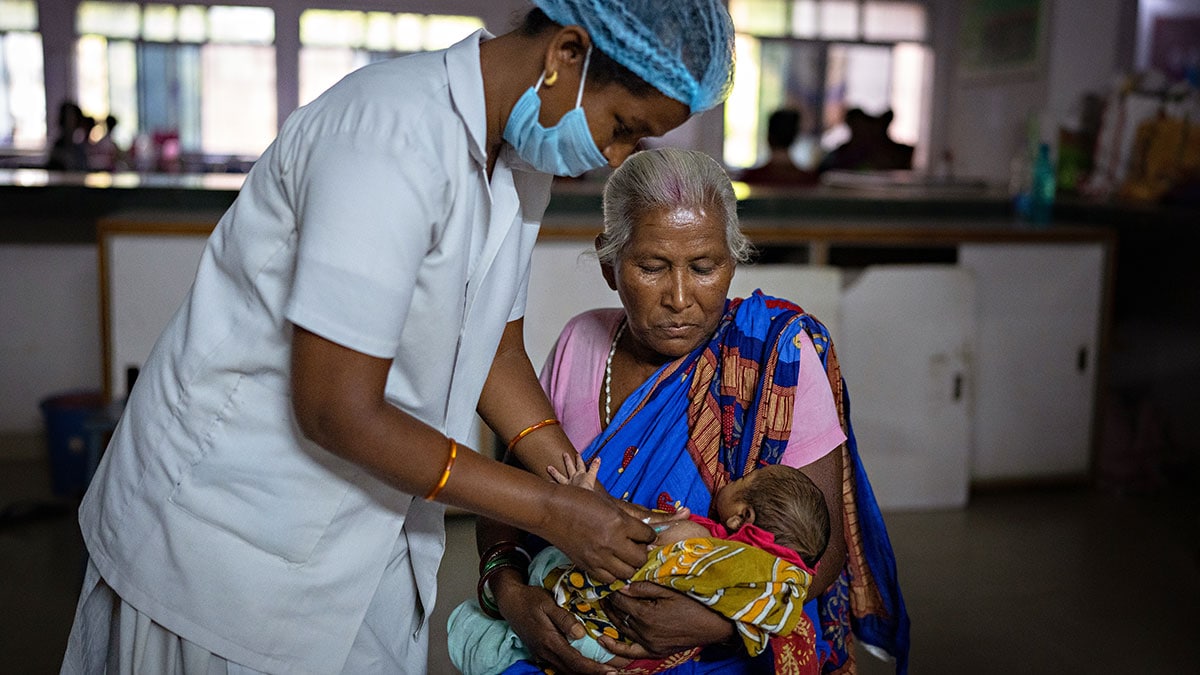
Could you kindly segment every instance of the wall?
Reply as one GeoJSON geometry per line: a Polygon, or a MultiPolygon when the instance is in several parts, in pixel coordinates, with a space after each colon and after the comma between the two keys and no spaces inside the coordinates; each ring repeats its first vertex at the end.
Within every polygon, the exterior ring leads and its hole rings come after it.
{"type": "Polygon", "coordinates": [[[1200,0],[1140,0],[1137,21],[1137,38],[1135,56],[1135,62],[1140,70],[1148,67],[1151,59],[1150,49],[1154,20],[1160,17],[1196,16],[1200,14],[1200,0]]]}
{"type": "MultiPolygon", "coordinates": [[[[961,78],[954,63],[963,4],[960,0],[928,0],[932,22],[932,41],[936,55],[933,105],[930,122],[931,165],[945,148],[954,152],[957,174],[1007,183],[1010,160],[1025,138],[1026,122],[1032,117],[1061,121],[1067,117],[1083,92],[1106,90],[1115,73],[1127,72],[1134,65],[1139,32],[1148,31],[1150,17],[1159,13],[1180,13],[1200,9],[1200,0],[1045,0],[1045,25],[1042,66],[1025,76],[980,81],[961,78]]],[[[48,122],[55,123],[57,103],[71,95],[74,85],[70,71],[73,17],[78,0],[39,0],[45,55],[48,122]]],[[[492,33],[509,29],[529,5],[527,0],[349,0],[338,5],[347,8],[481,15],[492,33]]],[[[304,7],[330,5],[318,0],[237,0],[241,4],[273,6],[276,10],[279,102],[278,119],[283,120],[292,111],[297,95],[297,63],[294,57],[299,41],[296,19],[304,7]]],[[[721,151],[721,108],[692,123],[681,137],[688,144],[716,154],[721,151]]],[[[228,0],[195,0],[199,4],[218,4],[228,0]]]]}
{"type": "MultiPolygon", "coordinates": [[[[74,36],[74,16],[79,0],[38,0],[44,54],[47,121],[51,128],[56,124],[59,102],[74,98],[76,89],[72,71],[74,36]]],[[[276,22],[277,119],[283,121],[294,110],[299,97],[298,84],[299,17],[303,10],[311,7],[326,8],[333,5],[319,0],[236,0],[236,4],[274,7],[276,22]]],[[[377,10],[481,16],[490,32],[500,35],[518,25],[525,12],[532,6],[528,0],[342,0],[336,5],[342,9],[377,10]]],[[[719,108],[686,124],[667,137],[666,142],[701,149],[718,157],[723,150],[723,107],[719,108]]],[[[192,4],[208,5],[229,4],[231,0],[192,0],[192,4]]]]}
{"type": "Polygon", "coordinates": [[[0,315],[3,327],[0,331],[0,456],[25,455],[42,451],[38,439],[29,436],[43,428],[38,405],[44,397],[64,391],[101,388],[100,322],[97,283],[97,250],[93,244],[11,245],[0,245],[0,315]]]}
{"type": "MultiPolygon", "coordinates": [[[[277,120],[282,121],[295,109],[298,96],[298,81],[299,17],[302,10],[310,7],[366,10],[405,11],[420,13],[456,14],[480,16],[491,33],[505,32],[518,22],[523,10],[530,6],[526,0],[340,0],[336,2],[311,0],[189,0],[189,4],[206,5],[231,4],[274,7],[276,22],[276,67],[278,102],[277,120]]],[[[47,122],[51,129],[56,124],[58,103],[75,97],[75,84],[71,67],[74,51],[74,16],[80,0],[37,0],[43,44],[47,116],[47,122]]]]}
{"type": "MultiPolygon", "coordinates": [[[[959,0],[930,0],[935,60],[934,99],[930,122],[932,147],[954,150],[958,175],[982,176],[1003,184],[1007,179],[1009,162],[1020,141],[1027,116],[1045,109],[1068,109],[1081,92],[1104,87],[1114,72],[1127,70],[1134,58],[1137,5],[1129,0],[1050,0],[1045,65],[1026,79],[966,83],[956,74],[955,53],[962,8],[959,0]]],[[[43,396],[65,388],[100,386],[95,249],[87,246],[63,245],[44,247],[0,246],[0,314],[5,322],[0,341],[0,434],[27,433],[41,428],[35,403],[43,396]]],[[[47,102],[52,125],[58,102],[74,89],[69,70],[73,42],[72,31],[75,0],[38,0],[45,45],[47,102]]],[[[527,3],[523,0],[349,0],[340,6],[482,15],[491,31],[501,32],[511,26],[527,3]]],[[[691,122],[671,136],[671,142],[700,148],[715,154],[720,153],[722,112],[719,108],[691,122]]],[[[312,0],[237,0],[246,4],[274,5],[280,22],[292,26],[302,7],[331,3],[312,0]]],[[[280,58],[281,92],[294,92],[296,67],[293,59],[280,58]]],[[[281,48],[299,43],[294,30],[277,35],[281,48]]],[[[1194,0],[1177,0],[1169,5],[1199,4],[1194,0]]],[[[291,110],[281,103],[280,120],[291,110]]],[[[205,5],[223,0],[196,0],[205,5]]]]}
{"type": "MultiPolygon", "coordinates": [[[[1012,157],[1023,147],[1029,121],[1054,128],[1068,120],[1081,96],[1088,92],[1106,92],[1117,74],[1127,72],[1132,68],[1136,4],[1127,0],[1045,0],[1040,65],[1024,73],[971,78],[956,67],[949,69],[943,104],[949,121],[945,142],[955,152],[957,171],[962,175],[984,178],[995,184],[1007,184],[1012,157]]],[[[962,24],[963,4],[954,0],[935,0],[935,11],[943,15],[937,24],[939,45],[954,48],[962,24]]]]}

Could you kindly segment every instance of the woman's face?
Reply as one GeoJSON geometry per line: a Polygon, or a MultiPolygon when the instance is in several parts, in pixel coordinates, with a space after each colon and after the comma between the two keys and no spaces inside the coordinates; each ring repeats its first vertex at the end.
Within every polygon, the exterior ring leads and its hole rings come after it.
{"type": "Polygon", "coordinates": [[[728,250],[722,213],[716,209],[681,207],[660,207],[643,212],[635,221],[629,241],[612,265],[602,266],[606,280],[618,293],[627,315],[627,332],[634,342],[634,354],[646,361],[661,362],[685,355],[708,340],[720,321],[735,265],[728,250]]]}

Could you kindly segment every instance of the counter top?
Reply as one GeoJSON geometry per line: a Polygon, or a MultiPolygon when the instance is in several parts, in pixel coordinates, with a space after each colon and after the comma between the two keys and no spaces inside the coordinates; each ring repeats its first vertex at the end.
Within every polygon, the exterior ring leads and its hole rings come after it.
{"type": "MultiPolygon", "coordinates": [[[[821,186],[798,189],[749,187],[735,182],[744,227],[757,236],[790,239],[789,233],[801,227],[811,235],[822,228],[829,237],[886,237],[901,230],[922,231],[935,238],[940,230],[1004,233],[1016,237],[1054,238],[1053,233],[1080,226],[1149,227],[1157,228],[1200,224],[1200,209],[1134,204],[1097,203],[1065,196],[1056,201],[1054,225],[1037,230],[1012,219],[1010,202],[1003,191],[970,185],[864,185],[855,187],[821,186]]],[[[105,218],[142,211],[181,215],[194,222],[199,214],[220,214],[233,202],[245,178],[244,174],[181,175],[122,173],[71,174],[34,169],[0,170],[0,243],[84,243],[96,241],[96,223],[105,218]]],[[[560,180],[555,185],[542,230],[549,236],[573,236],[585,228],[597,229],[601,211],[601,184],[597,181],[560,180]]]]}

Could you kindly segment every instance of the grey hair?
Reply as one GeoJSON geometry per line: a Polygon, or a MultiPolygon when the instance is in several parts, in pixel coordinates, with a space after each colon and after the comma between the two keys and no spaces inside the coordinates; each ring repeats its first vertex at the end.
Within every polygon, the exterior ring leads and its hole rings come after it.
{"type": "Polygon", "coordinates": [[[729,176],[713,158],[703,152],[673,148],[660,148],[637,152],[629,157],[609,178],[603,191],[603,207],[604,229],[603,240],[596,253],[602,263],[613,264],[631,238],[634,225],[642,214],[655,208],[700,207],[718,210],[724,214],[725,234],[729,254],[735,263],[745,263],[754,249],[741,230],[737,213],[737,202],[729,176]]]}

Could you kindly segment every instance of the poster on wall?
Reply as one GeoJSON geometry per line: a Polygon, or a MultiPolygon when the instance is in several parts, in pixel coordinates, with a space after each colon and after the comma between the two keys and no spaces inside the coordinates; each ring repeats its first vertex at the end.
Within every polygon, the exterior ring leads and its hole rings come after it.
{"type": "Polygon", "coordinates": [[[1045,27],[1045,2],[1041,0],[967,0],[963,3],[962,26],[959,38],[959,74],[965,81],[1035,77],[1039,71],[1042,58],[1045,27]]]}

